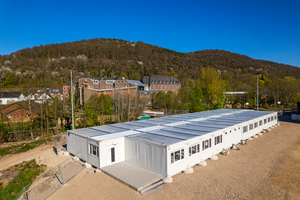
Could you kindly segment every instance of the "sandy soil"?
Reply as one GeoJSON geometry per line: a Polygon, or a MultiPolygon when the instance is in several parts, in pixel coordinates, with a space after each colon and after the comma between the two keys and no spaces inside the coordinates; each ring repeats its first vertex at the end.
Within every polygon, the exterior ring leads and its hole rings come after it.
{"type": "Polygon", "coordinates": [[[42,145],[26,152],[18,154],[9,155],[3,156],[5,157],[0,158],[0,171],[9,168],[9,167],[22,162],[24,161],[28,161],[35,158],[38,164],[43,164],[47,165],[47,169],[51,169],[57,165],[61,162],[68,158],[68,156],[59,156],[57,157],[53,150],[53,146],[54,144],[53,142],[47,145],[42,145]]]}
{"type": "Polygon", "coordinates": [[[248,141],[247,145],[239,145],[242,150],[231,150],[229,155],[225,156],[219,155],[219,160],[215,161],[209,160],[206,167],[195,166],[193,174],[184,174],[180,173],[173,177],[173,182],[147,195],[142,195],[125,185],[103,173],[86,173],[91,169],[85,169],[70,181],[68,186],[63,187],[53,194],[49,199],[133,199],[234,199],[299,199],[300,193],[300,159],[299,155],[300,145],[300,123],[281,122],[281,125],[267,133],[252,141],[248,141]]]}

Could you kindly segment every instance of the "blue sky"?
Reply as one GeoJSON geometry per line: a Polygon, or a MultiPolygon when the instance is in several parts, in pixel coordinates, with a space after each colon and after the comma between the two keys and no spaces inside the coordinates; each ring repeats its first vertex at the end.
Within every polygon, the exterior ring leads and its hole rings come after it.
{"type": "Polygon", "coordinates": [[[300,67],[300,0],[287,0],[283,1],[273,0],[248,1],[244,0],[224,0],[216,1],[212,0],[158,1],[154,0],[150,1],[104,1],[100,0],[94,1],[81,1],[77,0],[69,1],[46,0],[32,1],[0,0],[0,55],[9,54],[23,48],[37,46],[42,44],[59,43],[94,38],[114,38],[132,41],[141,41],[166,48],[181,52],[188,52],[207,49],[221,49],[249,56],[256,59],[268,60],[300,67]]]}

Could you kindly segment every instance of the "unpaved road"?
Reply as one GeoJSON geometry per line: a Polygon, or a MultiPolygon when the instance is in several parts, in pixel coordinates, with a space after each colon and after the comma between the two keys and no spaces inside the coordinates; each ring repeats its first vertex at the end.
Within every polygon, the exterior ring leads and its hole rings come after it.
{"type": "Polygon", "coordinates": [[[179,174],[173,177],[173,182],[147,195],[142,195],[125,185],[103,173],[85,173],[91,169],[85,169],[70,181],[68,186],[61,188],[50,197],[51,200],[64,199],[90,199],[151,199],[155,200],[162,199],[300,199],[300,159],[299,155],[300,149],[300,123],[281,122],[280,126],[252,141],[248,141],[248,145],[240,146],[241,151],[231,150],[229,156],[223,156],[219,155],[219,160],[215,161],[209,160],[206,167],[195,166],[193,174],[179,174]]]}
{"type": "Polygon", "coordinates": [[[9,155],[3,156],[5,157],[0,158],[0,171],[8,168],[11,166],[15,165],[24,161],[28,161],[33,159],[37,159],[36,160],[38,164],[43,164],[47,165],[47,169],[51,169],[57,165],[61,162],[68,158],[68,156],[59,156],[57,157],[55,153],[53,151],[53,144],[44,145],[44,144],[40,146],[26,152],[17,154],[9,155]]]}

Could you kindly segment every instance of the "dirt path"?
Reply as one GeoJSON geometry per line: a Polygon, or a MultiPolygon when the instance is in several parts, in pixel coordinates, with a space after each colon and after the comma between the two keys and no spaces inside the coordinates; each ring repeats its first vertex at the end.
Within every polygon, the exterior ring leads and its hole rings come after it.
{"type": "Polygon", "coordinates": [[[48,199],[135,199],[237,199],[297,199],[300,194],[300,184],[290,183],[296,179],[289,179],[289,176],[299,177],[299,171],[294,171],[295,167],[290,163],[283,165],[294,155],[293,159],[299,163],[299,156],[295,157],[296,148],[300,147],[297,143],[300,138],[300,124],[294,123],[282,122],[280,126],[252,141],[249,141],[247,145],[241,146],[241,151],[232,150],[228,156],[223,156],[219,155],[219,160],[215,161],[209,161],[206,167],[195,166],[193,174],[179,174],[173,177],[173,183],[168,184],[160,189],[145,196],[138,193],[132,189],[107,175],[103,173],[86,173],[89,169],[84,170],[75,177],[69,182],[69,186],[61,188],[48,199]],[[278,179],[284,178],[285,187],[281,184],[274,185],[274,182],[278,184],[278,179]],[[294,186],[293,191],[289,191],[289,184],[294,186]],[[269,180],[272,176],[276,181],[269,180]],[[288,173],[282,173],[283,171],[288,173]]]}
{"type": "Polygon", "coordinates": [[[42,145],[26,152],[17,154],[9,155],[3,156],[5,157],[0,158],[0,171],[9,167],[17,164],[24,161],[28,161],[35,158],[38,164],[43,164],[47,165],[47,168],[50,169],[57,165],[64,160],[68,158],[69,157],[63,156],[59,156],[57,157],[55,153],[53,151],[53,144],[49,144],[47,145],[42,145]]]}

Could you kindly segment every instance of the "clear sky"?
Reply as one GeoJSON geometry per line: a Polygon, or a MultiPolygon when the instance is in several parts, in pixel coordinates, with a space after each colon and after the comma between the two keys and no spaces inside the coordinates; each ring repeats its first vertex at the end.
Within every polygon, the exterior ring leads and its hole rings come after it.
{"type": "Polygon", "coordinates": [[[143,1],[123,0],[117,1],[109,0],[74,0],[70,1],[66,0],[29,0],[25,1],[15,0],[0,0],[0,55],[9,54],[23,48],[37,46],[42,44],[59,43],[94,38],[113,38],[134,41],[140,41],[181,52],[188,52],[207,49],[221,49],[249,56],[256,59],[268,60],[300,67],[300,0],[221,0],[217,1],[211,0],[189,0],[175,1],[153,0],[143,1]]]}

